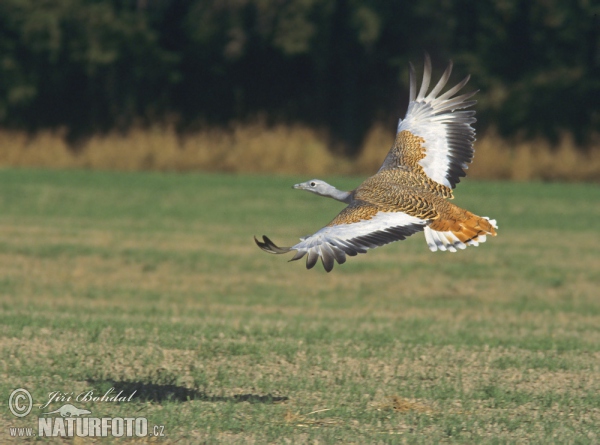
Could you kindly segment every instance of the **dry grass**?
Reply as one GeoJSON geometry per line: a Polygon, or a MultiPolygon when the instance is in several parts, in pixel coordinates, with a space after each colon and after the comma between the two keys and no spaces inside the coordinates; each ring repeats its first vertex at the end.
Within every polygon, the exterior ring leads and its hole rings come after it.
{"type": "MultiPolygon", "coordinates": [[[[333,174],[369,174],[378,169],[393,141],[393,130],[376,124],[367,135],[359,157],[353,161],[329,152],[326,133],[301,125],[281,125],[269,126],[259,121],[245,124],[233,124],[228,128],[211,128],[181,137],[172,128],[135,129],[126,134],[114,133],[90,138],[76,150],[69,147],[60,133],[43,132],[33,135],[11,131],[0,131],[0,166],[67,168],[134,171],[147,170],[170,171],[187,171],[196,170],[249,173],[310,174],[318,175],[333,174]]],[[[585,150],[578,149],[571,136],[566,133],[555,147],[543,139],[509,141],[498,136],[496,132],[490,131],[477,139],[476,146],[476,159],[469,172],[469,177],[490,179],[600,181],[600,136],[585,150]]]]}
{"type": "Polygon", "coordinates": [[[0,133],[0,166],[68,168],[80,168],[133,171],[146,170],[175,171],[198,170],[209,170],[229,172],[242,172],[313,173],[322,174],[336,169],[336,161],[327,149],[325,138],[312,129],[300,126],[277,126],[267,129],[263,124],[255,123],[246,125],[235,125],[226,130],[214,128],[183,137],[178,136],[174,130],[169,128],[156,128],[148,130],[136,129],[124,135],[116,133],[91,138],[73,151],[59,134],[44,131],[30,137],[24,133],[4,131],[0,133]]]}

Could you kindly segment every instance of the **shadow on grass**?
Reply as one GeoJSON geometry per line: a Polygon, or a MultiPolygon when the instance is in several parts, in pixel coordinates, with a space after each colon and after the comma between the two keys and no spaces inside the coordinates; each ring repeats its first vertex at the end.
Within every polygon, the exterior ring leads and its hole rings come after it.
{"type": "Polygon", "coordinates": [[[146,402],[162,402],[166,401],[183,402],[191,400],[197,400],[211,402],[233,402],[237,403],[244,402],[270,404],[283,402],[289,399],[287,396],[274,396],[270,394],[265,395],[251,394],[238,394],[231,396],[221,396],[211,395],[204,392],[179,386],[172,384],[159,384],[130,381],[88,380],[88,383],[100,389],[105,392],[111,388],[115,388],[108,397],[115,396],[122,391],[122,396],[128,397],[135,392],[134,399],[146,402]]]}

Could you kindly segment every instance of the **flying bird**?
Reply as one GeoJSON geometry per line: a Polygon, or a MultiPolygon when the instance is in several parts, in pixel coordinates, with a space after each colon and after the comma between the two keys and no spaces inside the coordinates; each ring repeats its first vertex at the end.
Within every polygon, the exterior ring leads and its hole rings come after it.
{"type": "Polygon", "coordinates": [[[475,134],[472,124],[476,122],[474,110],[464,111],[476,103],[472,98],[478,91],[455,96],[469,81],[470,76],[440,95],[451,76],[452,61],[434,88],[428,93],[432,70],[430,57],[426,53],[422,83],[418,91],[414,66],[410,63],[410,84],[408,109],[405,118],[399,120],[395,141],[378,172],[351,191],[341,191],[324,181],[316,179],[294,185],[295,189],[304,190],[349,204],[329,224],[290,247],[278,247],[266,236],[260,241],[254,238],[257,245],[267,253],[280,254],[296,251],[291,261],[307,256],[306,267],[311,270],[320,258],[327,273],[333,269],[334,260],[343,265],[347,256],[354,256],[423,231],[430,251],[455,251],[485,242],[488,235],[496,236],[496,220],[478,216],[451,203],[453,191],[473,159],[475,134]]]}

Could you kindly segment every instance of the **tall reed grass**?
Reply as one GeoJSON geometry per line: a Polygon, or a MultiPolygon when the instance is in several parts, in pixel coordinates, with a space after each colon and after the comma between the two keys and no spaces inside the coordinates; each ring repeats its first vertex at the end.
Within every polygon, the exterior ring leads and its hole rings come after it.
{"type": "MultiPolygon", "coordinates": [[[[355,160],[332,154],[328,149],[328,138],[325,132],[300,125],[280,125],[268,126],[261,122],[233,124],[227,128],[211,128],[181,136],[173,128],[159,127],[148,129],[135,129],[125,134],[114,133],[90,138],[75,149],[71,148],[60,133],[44,131],[31,135],[21,132],[0,130],[0,167],[16,166],[62,168],[79,168],[112,170],[209,171],[319,175],[336,174],[371,174],[379,168],[393,141],[393,129],[375,124],[366,137],[360,154],[355,160]]],[[[477,139],[475,160],[469,170],[469,177],[490,179],[537,180],[600,181],[600,135],[587,150],[578,149],[572,138],[566,133],[555,146],[544,140],[506,140],[491,130],[477,139]]]]}

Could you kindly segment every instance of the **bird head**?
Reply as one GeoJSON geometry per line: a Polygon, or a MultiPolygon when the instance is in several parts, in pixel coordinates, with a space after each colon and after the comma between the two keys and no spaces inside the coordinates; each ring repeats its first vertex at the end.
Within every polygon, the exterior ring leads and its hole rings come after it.
{"type": "Polygon", "coordinates": [[[324,181],[317,179],[312,179],[312,180],[294,185],[293,188],[296,189],[305,190],[318,195],[326,197],[332,198],[341,202],[347,203],[351,203],[352,196],[351,192],[342,191],[329,184],[324,181]]]}
{"type": "Polygon", "coordinates": [[[333,187],[329,184],[324,181],[317,179],[312,179],[312,180],[294,185],[293,188],[296,189],[304,190],[320,195],[324,196],[328,196],[329,193],[333,187]]]}

